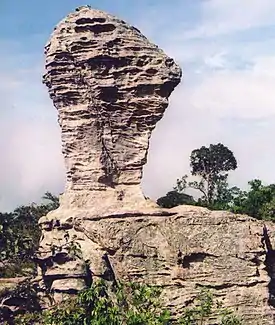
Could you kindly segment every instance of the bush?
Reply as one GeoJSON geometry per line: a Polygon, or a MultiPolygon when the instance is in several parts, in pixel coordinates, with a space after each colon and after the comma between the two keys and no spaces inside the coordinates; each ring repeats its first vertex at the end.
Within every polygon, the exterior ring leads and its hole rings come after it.
{"type": "Polygon", "coordinates": [[[118,283],[116,286],[109,287],[103,280],[92,286],[92,288],[81,291],[77,297],[66,300],[60,304],[40,314],[32,313],[17,316],[15,320],[15,324],[25,325],[34,324],[52,325],[56,324],[63,325],[81,325],[85,324],[102,325],[119,325],[123,324],[132,325],[160,325],[169,324],[170,316],[169,312],[162,310],[159,300],[160,290],[157,288],[133,283],[125,284],[118,283]]]}
{"type": "Polygon", "coordinates": [[[218,325],[241,325],[242,323],[240,319],[234,315],[232,311],[222,307],[220,303],[214,302],[213,296],[208,290],[202,290],[195,303],[195,307],[183,310],[183,314],[179,321],[173,320],[168,310],[161,308],[160,299],[161,290],[155,287],[133,283],[129,283],[123,284],[119,283],[115,286],[110,286],[105,281],[100,281],[88,289],[81,291],[76,298],[71,298],[50,309],[39,314],[33,313],[17,316],[14,325],[29,325],[33,324],[48,325],[119,325],[167,325],[171,324],[186,325],[198,325],[209,324],[208,321],[212,318],[218,318],[218,325]]]}
{"type": "Polygon", "coordinates": [[[179,321],[181,325],[204,325],[209,324],[210,319],[214,317],[218,319],[218,325],[242,325],[241,319],[236,316],[233,312],[227,308],[224,308],[220,302],[214,301],[213,295],[210,291],[206,289],[202,289],[200,293],[197,298],[196,306],[192,308],[185,309],[183,315],[179,321]]]}
{"type": "Polygon", "coordinates": [[[20,206],[11,213],[0,213],[0,277],[4,278],[31,275],[36,272],[36,267],[32,260],[38,248],[41,231],[38,224],[38,220],[52,210],[57,208],[59,204],[58,202],[58,198],[47,192],[43,198],[47,201],[39,205],[35,204],[34,203],[28,206],[20,206]]]}

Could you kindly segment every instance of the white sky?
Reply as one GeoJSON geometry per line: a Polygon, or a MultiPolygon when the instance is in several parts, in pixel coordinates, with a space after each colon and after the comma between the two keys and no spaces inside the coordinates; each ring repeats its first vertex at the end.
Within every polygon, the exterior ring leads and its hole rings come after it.
{"type": "MultiPolygon", "coordinates": [[[[275,131],[275,0],[192,0],[192,5],[187,0],[177,1],[175,6],[164,5],[162,1],[147,8],[142,0],[138,11],[122,10],[118,14],[137,27],[151,40],[160,46],[182,66],[184,75],[182,83],[172,95],[170,105],[153,134],[147,164],[144,171],[143,187],[146,195],[156,198],[164,194],[173,187],[177,178],[189,172],[189,155],[193,149],[212,143],[222,142],[234,152],[240,167],[231,174],[230,182],[243,188],[252,178],[260,178],[270,183],[275,181],[275,148],[273,144],[275,131]]],[[[38,33],[26,39],[23,47],[13,40],[0,38],[0,96],[1,100],[0,139],[0,211],[12,209],[18,205],[36,201],[48,190],[57,193],[62,192],[64,184],[64,168],[61,154],[59,129],[57,123],[57,115],[41,82],[43,66],[43,49],[36,40],[41,38],[38,33]]],[[[117,0],[121,5],[125,0],[117,0]]],[[[107,3],[103,9],[109,9],[107,3]]],[[[56,22],[51,22],[52,29],[56,22]]],[[[109,11],[114,12],[111,6],[109,11]]]]}

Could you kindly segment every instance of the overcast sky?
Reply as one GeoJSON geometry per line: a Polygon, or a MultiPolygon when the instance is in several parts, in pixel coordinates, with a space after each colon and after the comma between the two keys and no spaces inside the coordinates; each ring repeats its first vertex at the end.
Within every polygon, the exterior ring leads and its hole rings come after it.
{"type": "Polygon", "coordinates": [[[183,80],[171,97],[170,105],[152,136],[148,162],[144,171],[143,189],[146,195],[156,198],[164,194],[173,187],[176,179],[189,171],[189,154],[195,148],[212,143],[222,142],[233,151],[240,167],[230,177],[231,183],[243,187],[253,178],[259,178],[267,182],[275,181],[275,96],[275,0],[140,0],[136,1],[122,0],[94,0],[89,3],[75,0],[49,0],[45,1],[29,0],[0,0],[0,185],[0,211],[12,209],[18,205],[36,201],[48,190],[54,193],[62,193],[64,185],[64,170],[60,144],[60,135],[57,123],[57,114],[41,81],[43,70],[43,48],[55,25],[65,16],[80,5],[88,4],[116,15],[139,28],[150,40],[156,43],[178,62],[183,69],[183,80]]]}

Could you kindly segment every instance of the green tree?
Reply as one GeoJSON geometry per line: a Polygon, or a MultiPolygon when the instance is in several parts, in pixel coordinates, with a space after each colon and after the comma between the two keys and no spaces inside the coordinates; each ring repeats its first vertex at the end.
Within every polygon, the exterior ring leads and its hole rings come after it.
{"type": "Polygon", "coordinates": [[[193,205],[195,202],[192,196],[189,195],[185,193],[178,193],[180,192],[173,190],[175,191],[169,191],[165,196],[161,197],[157,200],[157,204],[162,207],[165,208],[171,208],[176,206],[185,204],[189,205],[193,205]]]}
{"type": "Polygon", "coordinates": [[[43,197],[44,201],[40,204],[33,203],[28,206],[21,206],[17,208],[11,213],[0,213],[0,277],[11,277],[19,275],[24,275],[25,270],[35,272],[35,266],[32,260],[34,255],[37,250],[41,233],[38,223],[39,219],[50,211],[57,208],[59,204],[57,197],[48,192],[43,197]]]}
{"type": "Polygon", "coordinates": [[[170,208],[179,205],[184,204],[204,206],[214,209],[228,210],[232,207],[235,197],[239,195],[240,189],[236,187],[228,187],[228,171],[237,169],[237,162],[232,151],[222,144],[219,143],[215,145],[211,144],[208,148],[204,146],[191,152],[190,160],[191,174],[199,178],[199,180],[188,182],[188,175],[184,175],[181,179],[177,179],[176,186],[164,196],[158,199],[157,202],[161,207],[170,208]],[[200,191],[202,195],[196,202],[192,196],[185,193],[185,192],[187,188],[192,188],[200,191]]]}
{"type": "Polygon", "coordinates": [[[260,212],[259,214],[262,219],[267,220],[275,221],[275,196],[274,196],[271,201],[265,203],[261,208],[259,212],[260,212]]]}
{"type": "Polygon", "coordinates": [[[173,190],[168,192],[165,196],[161,197],[157,200],[157,204],[162,207],[165,208],[171,208],[180,205],[186,204],[190,205],[194,205],[195,203],[193,196],[186,194],[185,191],[187,187],[187,175],[184,175],[181,179],[177,179],[176,187],[174,185],[173,190]]]}
{"type": "Polygon", "coordinates": [[[220,191],[222,190],[227,183],[228,171],[237,169],[237,162],[232,151],[222,144],[219,143],[215,145],[211,144],[208,148],[204,146],[198,149],[193,150],[191,154],[190,159],[191,174],[200,178],[200,181],[194,181],[189,183],[189,186],[200,191],[203,195],[200,202],[208,206],[213,205],[219,194],[221,195],[220,191]]]}
{"type": "Polygon", "coordinates": [[[224,180],[217,182],[216,193],[212,203],[209,207],[210,208],[214,210],[231,210],[234,205],[234,200],[238,197],[243,193],[237,186],[229,187],[228,182],[225,180],[224,180]]]}
{"type": "Polygon", "coordinates": [[[248,183],[249,185],[249,191],[240,191],[238,195],[233,199],[233,204],[231,210],[236,213],[242,213],[247,214],[258,219],[273,220],[275,221],[275,184],[264,185],[260,179],[254,179],[248,183]]]}

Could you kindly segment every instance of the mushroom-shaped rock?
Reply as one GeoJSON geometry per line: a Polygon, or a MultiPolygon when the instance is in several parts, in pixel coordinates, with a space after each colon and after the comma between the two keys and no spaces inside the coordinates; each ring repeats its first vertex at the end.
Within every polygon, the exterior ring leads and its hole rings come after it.
{"type": "Polygon", "coordinates": [[[141,186],[142,168],[146,162],[150,136],[157,123],[162,117],[168,104],[168,97],[180,81],[181,73],[179,66],[158,47],[147,40],[140,31],[121,20],[104,12],[86,7],[80,7],[61,22],[55,29],[45,49],[46,59],[46,72],[44,80],[58,113],[62,137],[62,147],[67,173],[66,189],[61,201],[61,208],[92,208],[97,215],[106,210],[131,209],[146,205],[146,201],[142,193],[141,186]]]}
{"type": "MultiPolygon", "coordinates": [[[[36,260],[40,267],[39,274],[42,278],[40,290],[53,293],[56,302],[88,286],[99,278],[109,281],[133,281],[161,287],[163,291],[162,298],[163,306],[169,308],[175,319],[180,317],[185,307],[191,305],[198,293],[198,287],[210,287],[214,296],[227,307],[237,306],[245,324],[274,324],[274,255],[275,229],[274,224],[223,211],[210,211],[202,207],[181,206],[170,209],[153,208],[143,196],[140,185],[142,168],[146,161],[150,135],[157,122],[161,118],[168,103],[168,97],[180,80],[181,74],[180,68],[156,46],[150,43],[139,31],[120,20],[105,13],[82,6],[57,26],[46,49],[46,68],[45,81],[58,112],[67,171],[67,182],[60,208],[40,219],[42,235],[36,260]]],[[[218,323],[216,312],[211,323],[218,323]]]]}

